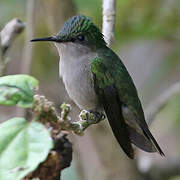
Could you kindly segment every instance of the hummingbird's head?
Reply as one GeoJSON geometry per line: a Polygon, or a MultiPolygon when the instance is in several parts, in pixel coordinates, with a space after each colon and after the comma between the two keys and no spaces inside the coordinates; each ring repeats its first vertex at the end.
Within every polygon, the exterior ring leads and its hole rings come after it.
{"type": "Polygon", "coordinates": [[[80,44],[84,46],[95,47],[100,47],[106,45],[103,35],[97,26],[94,24],[93,23],[90,18],[87,17],[82,15],[78,15],[72,17],[66,21],[60,31],[56,36],[41,38],[31,40],[32,42],[37,41],[52,41],[58,43],[63,43],[63,44],[68,42],[80,44]]]}

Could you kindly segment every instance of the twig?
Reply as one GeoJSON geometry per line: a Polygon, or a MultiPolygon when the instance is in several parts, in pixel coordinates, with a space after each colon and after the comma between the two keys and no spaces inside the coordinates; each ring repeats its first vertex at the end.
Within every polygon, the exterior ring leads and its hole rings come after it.
{"type": "Polygon", "coordinates": [[[108,46],[111,46],[111,44],[114,38],[114,29],[115,23],[116,7],[116,0],[103,0],[103,28],[102,32],[104,36],[106,42],[108,46]]]}
{"type": "Polygon", "coordinates": [[[47,100],[44,96],[36,95],[34,97],[35,101],[35,105],[33,111],[34,114],[36,119],[44,124],[45,124],[50,128],[52,135],[52,136],[56,136],[61,130],[64,130],[69,132],[73,132],[78,135],[83,135],[84,130],[90,126],[90,125],[99,123],[100,121],[104,120],[105,116],[102,114],[101,116],[97,116],[94,114],[84,110],[82,111],[81,112],[79,116],[80,120],[74,122],[69,116],[68,116],[71,110],[71,108],[69,104],[67,104],[63,103],[61,106],[61,112],[60,116],[58,116],[53,103],[47,100]]]}
{"type": "Polygon", "coordinates": [[[18,19],[16,18],[13,19],[7,23],[3,29],[2,29],[0,33],[1,47],[2,51],[2,55],[4,55],[6,51],[11,45],[14,40],[17,36],[18,35],[23,31],[25,27],[25,23],[24,23],[18,19]]]}
{"type": "Polygon", "coordinates": [[[146,119],[148,124],[151,125],[151,124],[160,110],[162,110],[171,98],[178,93],[180,93],[180,82],[178,82],[172,86],[168,89],[152,103],[147,109],[148,110],[145,110],[147,117],[146,119]]]}
{"type": "Polygon", "coordinates": [[[159,164],[155,164],[150,167],[147,172],[143,173],[142,174],[143,179],[148,180],[146,179],[151,180],[157,180],[155,179],[162,180],[168,180],[173,177],[180,175],[180,160],[179,158],[177,159],[172,159],[168,161],[168,163],[159,164]]]}
{"type": "Polygon", "coordinates": [[[25,27],[25,23],[16,18],[14,18],[6,24],[4,28],[1,30],[0,35],[0,76],[4,75],[6,68],[8,62],[10,61],[9,58],[5,57],[5,55],[8,49],[12,44],[16,37],[23,31],[25,27]]]}
{"type": "Polygon", "coordinates": [[[61,107],[62,108],[61,116],[59,120],[59,121],[61,125],[63,130],[71,131],[78,135],[82,135],[86,128],[88,128],[90,125],[99,123],[100,121],[104,120],[104,116],[98,117],[96,115],[85,110],[82,110],[79,116],[80,120],[75,122],[71,121],[71,118],[67,116],[65,119],[64,116],[62,114],[64,114],[64,111],[66,111],[67,107],[70,111],[69,105],[64,103],[63,103],[61,107]]]}

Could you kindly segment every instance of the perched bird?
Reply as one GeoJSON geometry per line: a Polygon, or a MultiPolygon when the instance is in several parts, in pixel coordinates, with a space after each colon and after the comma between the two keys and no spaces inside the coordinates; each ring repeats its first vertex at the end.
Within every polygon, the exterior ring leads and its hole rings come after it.
{"type": "Polygon", "coordinates": [[[126,68],[118,56],[109,48],[108,48],[101,32],[97,26],[88,17],[81,15],[77,15],[67,20],[58,34],[55,36],[33,39],[32,42],[37,41],[50,41],[55,42],[60,58],[59,68],[60,70],[60,75],[62,78],[66,89],[71,99],[82,109],[88,110],[98,116],[105,110],[106,115],[115,137],[125,153],[131,158],[134,159],[134,152],[132,144],[147,152],[158,152],[162,155],[165,155],[149,130],[145,119],[143,110],[134,84],[126,68]]]}

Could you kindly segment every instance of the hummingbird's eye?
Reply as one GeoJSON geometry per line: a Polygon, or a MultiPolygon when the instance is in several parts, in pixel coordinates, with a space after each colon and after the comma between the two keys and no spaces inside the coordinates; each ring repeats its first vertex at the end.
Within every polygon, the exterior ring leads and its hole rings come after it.
{"type": "Polygon", "coordinates": [[[77,38],[79,41],[84,41],[85,37],[82,35],[78,35],[77,38]]]}

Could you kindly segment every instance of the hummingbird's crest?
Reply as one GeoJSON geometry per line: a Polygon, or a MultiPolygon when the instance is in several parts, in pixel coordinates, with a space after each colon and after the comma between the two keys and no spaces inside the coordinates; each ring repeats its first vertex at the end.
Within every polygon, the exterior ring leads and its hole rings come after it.
{"type": "Polygon", "coordinates": [[[67,41],[75,41],[76,37],[81,36],[85,36],[89,42],[90,42],[96,45],[104,45],[106,44],[102,34],[99,28],[94,24],[93,23],[89,17],[81,15],[76,15],[78,16],[74,16],[67,20],[60,31],[56,36],[57,38],[66,42],[67,41]]]}
{"type": "Polygon", "coordinates": [[[98,27],[93,23],[89,17],[82,15],[78,15],[72,17],[65,22],[59,33],[55,36],[46,37],[33,39],[32,38],[31,42],[40,41],[50,41],[58,43],[64,43],[69,42],[78,43],[92,47],[100,48],[107,45],[105,41],[103,35],[98,27]]]}
{"type": "Polygon", "coordinates": [[[60,37],[64,36],[64,37],[72,35],[77,35],[81,33],[87,32],[90,27],[92,24],[92,23],[89,17],[88,17],[81,15],[76,15],[78,16],[74,16],[67,20],[64,24],[61,30],[57,35],[58,36],[62,36],[60,37]]]}

